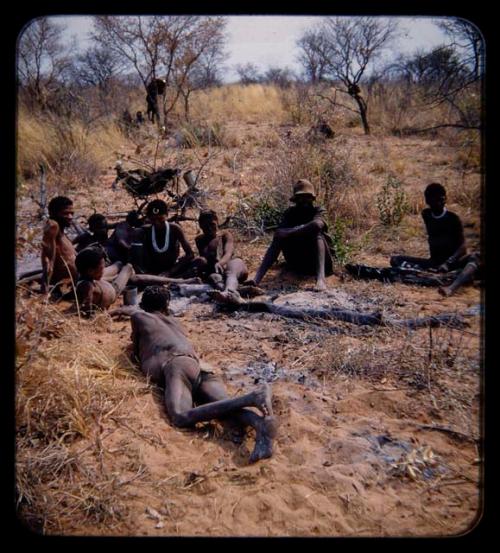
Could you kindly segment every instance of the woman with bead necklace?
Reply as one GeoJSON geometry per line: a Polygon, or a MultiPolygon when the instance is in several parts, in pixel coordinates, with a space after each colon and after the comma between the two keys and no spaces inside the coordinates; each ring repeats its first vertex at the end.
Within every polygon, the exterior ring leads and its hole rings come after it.
{"type": "Polygon", "coordinates": [[[143,239],[144,249],[144,261],[146,272],[154,275],[171,276],[178,276],[189,267],[194,256],[193,250],[189,244],[181,227],[175,223],[168,223],[167,218],[168,210],[167,205],[164,201],[157,199],[149,203],[146,210],[146,215],[153,225],[144,229],[143,239]],[[182,247],[185,255],[179,259],[180,247],[182,247]]]}
{"type": "Polygon", "coordinates": [[[425,188],[424,195],[428,207],[422,210],[421,214],[426,227],[430,254],[430,258],[422,258],[398,255],[391,257],[390,262],[392,267],[406,267],[443,272],[453,271],[458,269],[462,270],[451,286],[439,288],[439,292],[444,296],[448,296],[454,293],[458,287],[473,280],[479,268],[479,254],[467,254],[466,246],[462,223],[459,216],[445,208],[446,200],[446,190],[440,183],[431,183],[425,188]]]}

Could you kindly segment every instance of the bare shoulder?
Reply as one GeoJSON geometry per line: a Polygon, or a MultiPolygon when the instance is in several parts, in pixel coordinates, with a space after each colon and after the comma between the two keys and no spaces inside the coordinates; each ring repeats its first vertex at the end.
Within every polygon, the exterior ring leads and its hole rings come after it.
{"type": "Polygon", "coordinates": [[[233,239],[233,237],[232,233],[228,230],[223,230],[220,235],[225,240],[229,240],[233,239]]]}
{"type": "Polygon", "coordinates": [[[43,230],[44,236],[56,236],[60,230],[59,225],[56,221],[52,219],[48,219],[45,224],[43,230]]]}
{"type": "Polygon", "coordinates": [[[175,223],[170,223],[170,227],[171,231],[176,236],[184,236],[184,232],[182,228],[179,224],[175,223]]]}

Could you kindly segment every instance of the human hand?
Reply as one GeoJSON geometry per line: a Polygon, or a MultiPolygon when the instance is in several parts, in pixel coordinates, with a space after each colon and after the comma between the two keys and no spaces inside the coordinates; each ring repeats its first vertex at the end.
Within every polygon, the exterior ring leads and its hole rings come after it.
{"type": "Polygon", "coordinates": [[[438,266],[437,270],[440,272],[447,272],[450,270],[447,262],[446,262],[444,263],[443,263],[439,266],[438,266]]]}
{"type": "Polygon", "coordinates": [[[215,273],[223,275],[222,274],[224,273],[224,269],[222,265],[218,262],[216,264],[215,262],[214,269],[215,273]]]}

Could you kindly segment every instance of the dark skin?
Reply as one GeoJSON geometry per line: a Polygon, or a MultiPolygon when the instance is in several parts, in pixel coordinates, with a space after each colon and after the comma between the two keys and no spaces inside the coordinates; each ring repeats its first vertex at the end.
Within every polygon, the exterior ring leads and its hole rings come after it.
{"type": "MultiPolygon", "coordinates": [[[[426,202],[432,212],[434,216],[439,216],[443,213],[446,203],[446,194],[436,194],[434,195],[430,195],[426,197],[426,202]]],[[[455,259],[459,259],[465,255],[466,255],[466,246],[464,241],[459,247],[452,255],[451,257],[455,259]]],[[[448,263],[445,262],[440,265],[437,270],[441,272],[446,272],[450,271],[448,263]]]]}
{"type": "MultiPolygon", "coordinates": [[[[258,286],[265,275],[270,268],[277,260],[283,248],[283,244],[287,238],[305,236],[313,234],[317,236],[317,266],[315,290],[319,291],[323,291],[327,289],[325,277],[325,245],[320,235],[325,226],[324,221],[320,218],[316,218],[308,223],[294,227],[278,229],[274,234],[273,239],[253,280],[248,282],[258,286]]],[[[308,207],[313,205],[314,199],[312,195],[306,194],[301,194],[296,197],[295,202],[298,207],[308,207]]]]}
{"type": "MultiPolygon", "coordinates": [[[[161,273],[160,276],[173,277],[177,276],[187,269],[194,257],[194,253],[181,227],[174,223],[170,223],[171,239],[178,240],[185,254],[183,258],[175,263],[173,267],[161,273]]],[[[167,214],[157,213],[159,214],[150,214],[148,217],[155,229],[158,242],[163,243],[165,239],[165,223],[167,218],[167,214]]]]}
{"type": "Polygon", "coordinates": [[[164,386],[164,398],[166,411],[173,425],[182,428],[192,428],[197,422],[206,422],[216,419],[233,420],[245,426],[252,426],[256,432],[256,440],[255,447],[250,457],[250,463],[272,456],[272,438],[275,433],[276,425],[272,412],[270,388],[266,383],[252,392],[232,399],[228,398],[224,385],[218,378],[212,375],[200,374],[199,362],[192,345],[180,324],[168,314],[168,306],[161,310],[147,312],[140,309],[118,309],[110,314],[115,315],[131,314],[132,339],[135,356],[139,359],[142,372],[155,382],[164,386]],[[256,408],[261,412],[261,416],[252,411],[251,407],[256,408]]]}
{"type": "Polygon", "coordinates": [[[132,265],[128,264],[122,267],[119,273],[112,279],[112,283],[104,278],[106,270],[104,259],[101,259],[96,267],[89,268],[85,273],[80,276],[86,279],[79,283],[77,287],[77,296],[81,312],[87,316],[91,314],[95,308],[106,310],[114,303],[123,290],[134,273],[132,265]]]}
{"type": "Polygon", "coordinates": [[[200,273],[206,276],[207,280],[217,288],[225,292],[235,292],[238,288],[239,283],[244,282],[248,277],[248,271],[244,262],[239,258],[233,258],[234,250],[234,240],[232,235],[229,231],[224,231],[219,234],[218,220],[216,218],[210,219],[204,219],[199,223],[202,233],[194,239],[200,255],[194,261],[194,263],[200,273]],[[219,242],[222,246],[222,254],[219,259],[219,242]]]}
{"type": "Polygon", "coordinates": [[[74,212],[72,204],[62,209],[56,214],[48,220],[44,228],[42,242],[42,252],[41,257],[43,274],[41,287],[42,293],[47,293],[49,289],[49,285],[70,278],[76,283],[77,273],[75,262],[76,254],[75,248],[64,232],[66,228],[70,227],[73,221],[74,212]]]}
{"type": "Polygon", "coordinates": [[[125,259],[127,259],[133,242],[135,241],[138,230],[127,221],[124,221],[116,224],[114,231],[110,238],[110,245],[115,248],[118,254],[125,259]]]}
{"type": "MultiPolygon", "coordinates": [[[[100,243],[100,244],[104,244],[108,238],[108,226],[106,221],[102,221],[104,222],[99,222],[89,225],[89,230],[91,234],[92,241],[96,241],[100,243]]],[[[78,236],[73,240],[73,244],[77,246],[82,244],[79,249],[83,249],[89,242],[89,238],[88,234],[83,234],[78,236]]]]}
{"type": "MultiPolygon", "coordinates": [[[[465,284],[469,283],[473,280],[477,270],[477,264],[473,263],[468,263],[458,275],[456,279],[448,286],[442,286],[438,288],[438,292],[444,297],[448,297],[454,294],[456,290],[465,284]]],[[[446,203],[446,193],[427,194],[425,198],[428,206],[431,210],[433,215],[437,217],[443,214],[446,203]]],[[[463,241],[454,253],[450,256],[449,260],[458,260],[465,256],[467,252],[465,241],[463,241]]],[[[434,270],[445,273],[449,271],[451,262],[445,261],[434,270]]],[[[400,256],[396,256],[391,259],[391,264],[397,266],[399,263],[400,256]]]]}

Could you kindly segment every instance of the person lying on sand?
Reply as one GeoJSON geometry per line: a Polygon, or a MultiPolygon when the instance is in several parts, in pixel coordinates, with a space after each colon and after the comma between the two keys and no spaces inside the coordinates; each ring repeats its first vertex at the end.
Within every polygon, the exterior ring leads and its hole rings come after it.
{"type": "MultiPolygon", "coordinates": [[[[234,256],[234,240],[232,234],[226,230],[219,233],[218,216],[214,210],[202,210],[198,220],[202,233],[196,237],[195,241],[199,254],[193,261],[193,266],[196,274],[200,276],[204,281],[209,283],[224,294],[237,291],[239,285],[248,279],[248,270],[242,259],[234,256]]],[[[264,292],[260,289],[253,287],[256,294],[264,292]]],[[[248,294],[249,287],[245,287],[248,294]]]]}
{"type": "Polygon", "coordinates": [[[114,310],[111,315],[131,314],[132,339],[135,357],[139,360],[141,371],[154,382],[164,388],[164,402],[169,419],[174,426],[182,428],[193,428],[197,422],[207,422],[215,419],[236,421],[242,425],[254,428],[256,433],[255,446],[249,460],[253,463],[261,459],[271,457],[273,448],[272,440],[276,431],[276,422],[272,411],[270,387],[266,384],[247,394],[233,398],[229,398],[222,382],[218,377],[209,372],[201,370],[198,358],[183,328],[168,312],[170,295],[167,288],[155,286],[145,288],[139,308],[134,311],[126,308],[114,310]],[[260,411],[260,415],[248,408],[252,407],[260,411]]]}
{"type": "Polygon", "coordinates": [[[82,313],[87,316],[92,315],[96,309],[106,310],[113,304],[125,288],[130,278],[134,273],[132,265],[128,264],[122,266],[119,261],[114,266],[120,270],[111,280],[103,278],[106,269],[104,255],[101,249],[89,247],[80,252],[76,258],[76,265],[79,275],[79,279],[76,286],[76,295],[82,313]]]}
{"type": "Polygon", "coordinates": [[[273,239],[253,280],[248,282],[258,286],[263,277],[282,252],[288,267],[292,270],[299,273],[316,275],[316,290],[321,291],[327,290],[325,276],[333,275],[333,261],[331,247],[331,241],[327,233],[327,225],[324,219],[324,209],[314,205],[315,196],[313,185],[305,179],[301,179],[293,186],[293,196],[289,199],[296,204],[287,209],[284,213],[280,227],[274,234],[273,239]]]}
{"type": "Polygon", "coordinates": [[[446,209],[446,190],[440,183],[430,183],[424,191],[425,200],[428,206],[421,213],[427,231],[430,254],[430,258],[421,258],[401,255],[391,256],[390,261],[391,267],[404,267],[431,270],[444,273],[459,269],[463,269],[451,285],[440,287],[439,292],[445,296],[450,296],[462,285],[472,281],[479,267],[479,254],[472,254],[468,255],[464,236],[462,223],[458,215],[446,209]]]}

